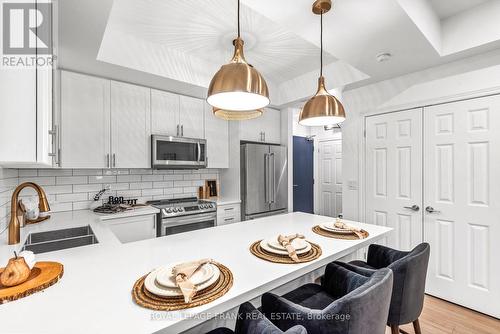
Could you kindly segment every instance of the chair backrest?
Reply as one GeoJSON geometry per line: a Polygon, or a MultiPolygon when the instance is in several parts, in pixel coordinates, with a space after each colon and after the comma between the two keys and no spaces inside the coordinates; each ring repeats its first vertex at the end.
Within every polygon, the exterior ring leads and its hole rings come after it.
{"type": "Polygon", "coordinates": [[[394,275],[394,281],[391,302],[388,319],[388,324],[404,324],[412,322],[418,318],[422,311],[424,299],[426,277],[430,253],[430,245],[427,243],[421,243],[403,257],[388,265],[388,268],[392,270],[394,275]]]}
{"type": "Polygon", "coordinates": [[[329,333],[360,334],[364,333],[377,334],[384,334],[386,327],[386,321],[389,310],[393,279],[393,275],[390,269],[384,268],[376,271],[367,282],[337,300],[322,311],[322,317],[342,317],[346,320],[334,321],[334,327],[328,330],[323,330],[320,332],[329,333]]]}
{"type": "Polygon", "coordinates": [[[239,309],[237,322],[235,329],[235,334],[260,334],[264,333],[269,334],[307,334],[306,330],[303,326],[297,325],[290,328],[285,332],[282,331],[277,327],[249,302],[246,302],[241,305],[239,309]]]}

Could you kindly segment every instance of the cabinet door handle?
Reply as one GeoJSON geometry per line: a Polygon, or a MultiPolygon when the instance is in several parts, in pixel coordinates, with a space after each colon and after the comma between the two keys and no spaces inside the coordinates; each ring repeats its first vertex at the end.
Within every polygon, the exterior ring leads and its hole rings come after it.
{"type": "Polygon", "coordinates": [[[225,208],[224,211],[230,211],[234,210],[234,207],[230,207],[232,208],[225,208]]]}
{"type": "Polygon", "coordinates": [[[109,168],[110,168],[110,154],[108,154],[110,153],[106,154],[106,167],[109,168]]]}
{"type": "Polygon", "coordinates": [[[263,140],[265,143],[266,139],[266,134],[267,133],[263,132],[263,140]]]}
{"type": "Polygon", "coordinates": [[[117,154],[113,153],[113,167],[116,167],[116,155],[117,154]]]}
{"type": "Polygon", "coordinates": [[[183,125],[181,125],[181,137],[183,137],[184,136],[183,131],[183,125]]]}
{"type": "Polygon", "coordinates": [[[179,136],[179,131],[180,133],[179,127],[180,127],[178,123],[177,126],[176,136],[179,136]]]}

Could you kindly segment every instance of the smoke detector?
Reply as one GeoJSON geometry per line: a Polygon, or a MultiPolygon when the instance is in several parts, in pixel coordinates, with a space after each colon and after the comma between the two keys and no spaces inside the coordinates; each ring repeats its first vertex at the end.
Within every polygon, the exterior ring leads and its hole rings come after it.
{"type": "Polygon", "coordinates": [[[384,52],[377,55],[376,58],[377,62],[382,63],[380,62],[385,62],[391,59],[392,58],[392,54],[388,52],[384,52]]]}

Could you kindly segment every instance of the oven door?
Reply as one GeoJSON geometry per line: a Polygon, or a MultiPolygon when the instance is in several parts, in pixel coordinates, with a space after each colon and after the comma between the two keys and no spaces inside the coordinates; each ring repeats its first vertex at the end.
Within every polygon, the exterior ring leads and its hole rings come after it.
{"type": "Polygon", "coordinates": [[[152,168],[159,169],[177,169],[181,168],[186,169],[195,169],[206,168],[207,163],[206,158],[206,140],[202,139],[196,139],[180,137],[166,136],[152,135],[152,152],[151,156],[152,160],[152,168]]]}
{"type": "Polygon", "coordinates": [[[213,213],[201,214],[196,214],[187,216],[171,218],[163,218],[161,226],[160,236],[171,235],[200,229],[212,227],[216,226],[216,214],[214,211],[213,213]]]}

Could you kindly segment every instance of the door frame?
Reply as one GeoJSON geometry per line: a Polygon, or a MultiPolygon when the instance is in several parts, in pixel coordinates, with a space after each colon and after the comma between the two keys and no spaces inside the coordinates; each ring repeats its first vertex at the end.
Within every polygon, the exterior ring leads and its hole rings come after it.
{"type": "MultiPolygon", "coordinates": [[[[320,191],[319,186],[319,182],[316,182],[316,180],[319,180],[319,149],[320,143],[325,142],[340,142],[342,145],[342,138],[337,138],[333,139],[329,138],[321,138],[317,139],[315,138],[313,143],[314,147],[313,146],[314,151],[313,158],[314,158],[313,165],[314,163],[313,170],[313,190],[315,198],[313,204],[313,208],[314,214],[319,214],[320,191]]],[[[343,191],[342,196],[343,198],[343,191]]]]}

